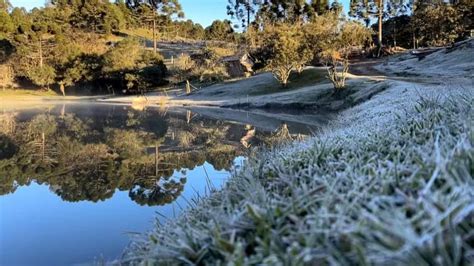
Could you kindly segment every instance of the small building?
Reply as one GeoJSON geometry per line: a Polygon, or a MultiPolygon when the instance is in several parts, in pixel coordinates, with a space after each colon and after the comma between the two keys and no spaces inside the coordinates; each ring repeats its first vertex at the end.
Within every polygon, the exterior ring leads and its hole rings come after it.
{"type": "Polygon", "coordinates": [[[250,54],[246,53],[241,53],[243,54],[239,54],[230,56],[226,56],[221,59],[221,60],[225,65],[227,69],[228,74],[232,77],[234,78],[239,77],[247,77],[252,75],[253,73],[253,67],[255,63],[255,60],[250,54]]]}

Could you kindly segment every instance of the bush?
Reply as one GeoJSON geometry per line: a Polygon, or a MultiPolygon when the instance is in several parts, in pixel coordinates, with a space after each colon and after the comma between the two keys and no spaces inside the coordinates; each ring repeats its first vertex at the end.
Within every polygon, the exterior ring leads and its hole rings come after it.
{"type": "Polygon", "coordinates": [[[192,75],[198,76],[201,82],[206,82],[221,81],[229,77],[229,74],[227,73],[227,69],[224,64],[220,61],[221,57],[211,48],[207,47],[203,50],[200,60],[197,60],[195,68],[192,75]]]}
{"type": "Polygon", "coordinates": [[[8,159],[12,157],[17,153],[18,149],[18,148],[12,140],[7,136],[3,135],[0,132],[0,160],[8,159]]]}
{"type": "Polygon", "coordinates": [[[41,66],[35,67],[28,72],[28,78],[36,85],[49,89],[49,85],[53,84],[55,80],[56,76],[56,72],[54,68],[48,65],[45,65],[41,66]]]}
{"type": "Polygon", "coordinates": [[[296,69],[300,74],[306,63],[310,61],[312,57],[312,53],[309,46],[306,44],[306,39],[298,26],[281,25],[273,29],[274,30],[270,36],[269,44],[274,53],[272,57],[269,61],[268,67],[272,72],[274,76],[282,85],[286,86],[288,83],[289,77],[292,71],[296,69]]]}
{"type": "Polygon", "coordinates": [[[143,50],[136,39],[125,39],[107,52],[104,56],[104,60],[103,71],[108,81],[112,86],[121,88],[128,93],[142,93],[156,86],[162,85],[166,83],[164,79],[166,77],[167,71],[162,55],[147,50],[143,50]]]}

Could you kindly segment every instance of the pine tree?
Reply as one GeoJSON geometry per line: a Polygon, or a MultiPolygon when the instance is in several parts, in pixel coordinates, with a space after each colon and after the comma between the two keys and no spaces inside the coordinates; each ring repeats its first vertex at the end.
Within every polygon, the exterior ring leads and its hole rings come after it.
{"type": "Polygon", "coordinates": [[[136,10],[144,10],[151,9],[151,14],[148,12],[143,12],[142,15],[143,15],[141,19],[151,21],[152,25],[153,37],[153,49],[156,54],[157,50],[157,44],[156,29],[157,21],[160,16],[166,19],[170,19],[172,16],[176,16],[180,18],[184,17],[184,12],[183,14],[182,8],[178,0],[127,0],[126,2],[129,8],[136,10]]]}
{"type": "Polygon", "coordinates": [[[329,9],[329,0],[312,0],[311,2],[311,6],[313,9],[315,14],[318,15],[322,15],[326,13],[329,9]]]}
{"type": "Polygon", "coordinates": [[[7,0],[0,0],[0,11],[3,11],[8,12],[12,7],[11,3],[7,0]]]}
{"type": "Polygon", "coordinates": [[[294,23],[301,22],[310,17],[314,16],[314,10],[311,4],[304,0],[264,0],[260,7],[257,15],[261,22],[262,23],[268,23],[283,22],[294,23]]]}
{"type": "Polygon", "coordinates": [[[258,8],[261,3],[261,0],[228,0],[227,10],[227,14],[241,22],[243,28],[248,28],[250,25],[252,17],[256,12],[258,8]]]}
{"type": "Polygon", "coordinates": [[[382,30],[384,14],[385,6],[387,0],[351,0],[349,15],[350,16],[365,20],[366,26],[369,25],[371,17],[376,17],[378,21],[377,39],[378,53],[380,56],[382,44],[382,30]]]}

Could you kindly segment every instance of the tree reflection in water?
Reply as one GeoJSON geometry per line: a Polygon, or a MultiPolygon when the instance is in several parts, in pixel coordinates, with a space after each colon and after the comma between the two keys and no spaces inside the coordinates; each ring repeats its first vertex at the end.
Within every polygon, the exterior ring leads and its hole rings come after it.
{"type": "Polygon", "coordinates": [[[55,114],[55,109],[42,113],[6,113],[0,114],[0,195],[12,193],[20,186],[26,186],[33,182],[50,186],[51,191],[66,201],[102,201],[112,197],[116,190],[128,191],[130,199],[141,205],[162,205],[172,202],[181,195],[186,181],[185,174],[177,177],[173,175],[209,162],[218,170],[232,168],[233,159],[245,152],[239,142],[239,138],[243,133],[243,127],[236,125],[231,126],[223,122],[205,119],[187,112],[162,114],[151,111],[142,112],[127,108],[109,107],[96,107],[87,111],[67,113],[64,106],[55,114]]]}

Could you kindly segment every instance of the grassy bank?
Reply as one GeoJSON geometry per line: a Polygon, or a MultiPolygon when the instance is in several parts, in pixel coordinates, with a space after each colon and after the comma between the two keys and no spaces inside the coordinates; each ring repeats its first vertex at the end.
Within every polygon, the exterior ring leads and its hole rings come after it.
{"type": "Polygon", "coordinates": [[[474,261],[474,142],[473,117],[474,95],[472,91],[452,92],[444,96],[438,95],[449,90],[426,90],[423,97],[418,91],[399,87],[384,92],[370,101],[344,112],[331,129],[309,141],[261,153],[231,178],[224,189],[200,200],[179,218],[161,225],[135,240],[124,255],[124,262],[134,264],[145,262],[155,263],[212,264],[231,262],[238,264],[322,265],[331,264],[354,264],[471,265],[474,261]]]}
{"type": "Polygon", "coordinates": [[[14,89],[16,90],[8,89],[0,89],[0,97],[5,98],[10,98],[25,97],[34,96],[39,97],[57,96],[59,95],[55,92],[51,90],[39,90],[19,89],[14,89]]]}

